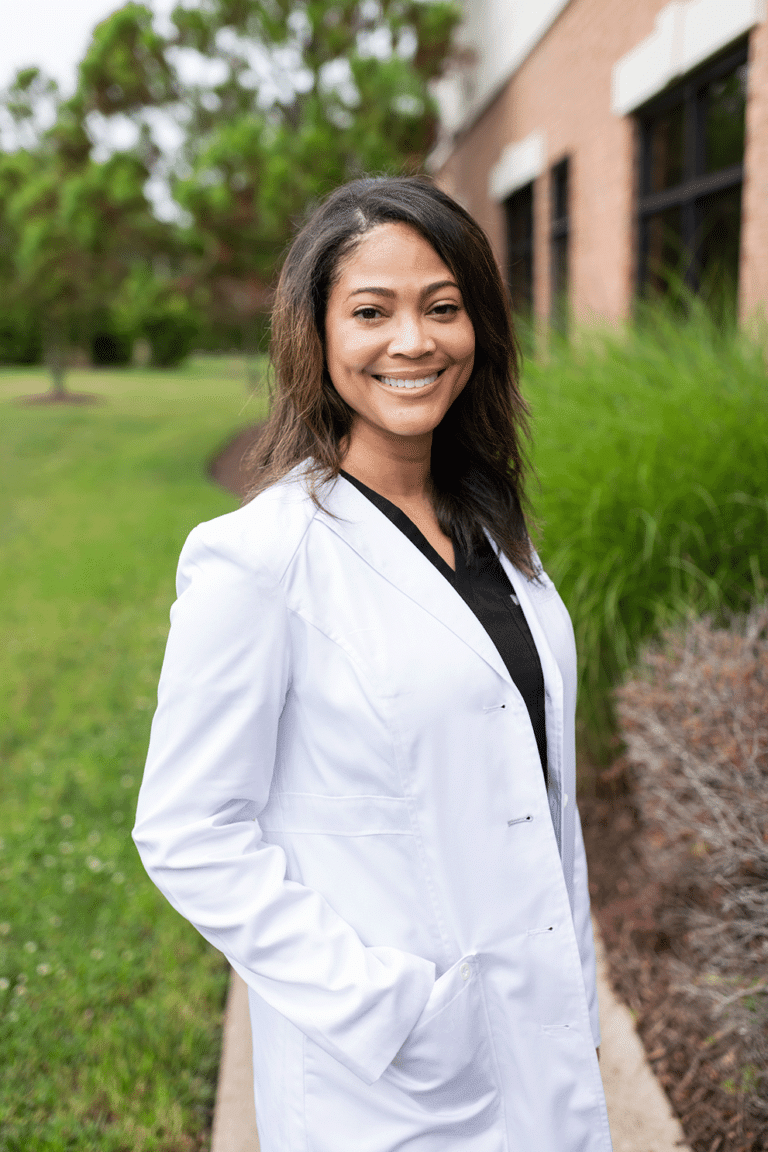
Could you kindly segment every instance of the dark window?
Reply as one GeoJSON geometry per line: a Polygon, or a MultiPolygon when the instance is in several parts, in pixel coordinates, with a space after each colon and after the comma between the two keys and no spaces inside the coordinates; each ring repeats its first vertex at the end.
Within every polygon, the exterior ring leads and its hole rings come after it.
{"type": "Polygon", "coordinates": [[[550,320],[553,328],[565,336],[567,331],[568,317],[569,255],[569,160],[566,158],[553,167],[551,174],[551,221],[550,242],[551,264],[551,297],[550,320]]]}
{"type": "Polygon", "coordinates": [[[530,322],[533,315],[533,282],[534,274],[533,251],[533,182],[512,194],[505,202],[505,209],[507,233],[507,277],[515,318],[530,322]]]}
{"type": "Polygon", "coordinates": [[[651,193],[661,192],[682,182],[684,175],[684,105],[680,104],[655,118],[648,126],[648,166],[647,191],[651,193]]]}
{"type": "Polygon", "coordinates": [[[745,134],[745,115],[747,68],[743,63],[723,78],[710,83],[704,91],[705,113],[704,141],[705,155],[705,170],[709,173],[743,162],[745,134]]]}
{"type": "Polygon", "coordinates": [[[687,290],[702,294],[718,314],[734,313],[738,281],[747,73],[747,47],[745,43],[692,75],[654,101],[640,115],[639,286],[645,295],[681,296],[687,290]]]}

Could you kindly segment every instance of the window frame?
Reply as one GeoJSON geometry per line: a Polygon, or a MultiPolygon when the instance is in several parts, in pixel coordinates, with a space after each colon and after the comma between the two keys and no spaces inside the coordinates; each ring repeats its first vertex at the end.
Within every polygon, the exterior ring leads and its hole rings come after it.
{"type": "Polygon", "coordinates": [[[637,232],[636,290],[639,298],[644,294],[648,281],[649,230],[645,222],[662,211],[674,208],[681,209],[682,248],[685,255],[684,282],[693,292],[699,292],[701,276],[701,261],[699,249],[699,203],[702,198],[742,186],[744,182],[744,161],[710,173],[702,173],[706,148],[706,117],[702,92],[711,83],[749,63],[749,41],[745,39],[704,66],[693,71],[636,112],[638,155],[635,217],[637,232]],[[651,142],[653,125],[659,116],[682,104],[683,108],[684,151],[682,180],[673,187],[654,193],[645,191],[650,185],[651,163],[651,142]]]}
{"type": "Polygon", "coordinates": [[[512,304],[517,314],[529,322],[533,321],[535,313],[535,276],[536,272],[535,249],[535,190],[536,180],[531,180],[514,191],[503,201],[506,233],[506,280],[512,304]],[[523,196],[528,197],[527,212],[527,234],[523,240],[513,242],[510,221],[512,212],[511,205],[514,200],[522,201],[523,196]],[[523,261],[528,270],[526,300],[527,315],[523,314],[512,292],[512,264],[523,261]]]}
{"type": "Polygon", "coordinates": [[[550,233],[549,237],[550,259],[550,326],[562,335],[567,335],[568,327],[568,305],[570,285],[570,267],[571,197],[572,167],[570,155],[566,155],[550,168],[550,233]],[[565,284],[558,284],[559,254],[563,248],[565,252],[565,284]],[[559,186],[557,181],[563,173],[565,190],[563,211],[558,213],[559,186]]]}

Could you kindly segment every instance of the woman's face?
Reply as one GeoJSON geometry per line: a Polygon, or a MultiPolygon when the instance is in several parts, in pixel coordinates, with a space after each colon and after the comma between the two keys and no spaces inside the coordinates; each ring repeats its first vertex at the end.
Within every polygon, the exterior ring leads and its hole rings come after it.
{"type": "Polygon", "coordinates": [[[475,344],[474,330],[453,275],[429,243],[414,230],[401,222],[378,225],[366,234],[343,265],[329,296],[325,324],[327,369],[335,388],[356,414],[350,438],[382,439],[423,437],[431,443],[431,434],[467,383],[473,369],[475,344]]]}

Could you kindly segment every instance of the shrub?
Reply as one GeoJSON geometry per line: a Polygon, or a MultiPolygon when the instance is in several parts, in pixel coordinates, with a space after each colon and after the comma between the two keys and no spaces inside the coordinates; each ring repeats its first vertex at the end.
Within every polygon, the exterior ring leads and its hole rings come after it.
{"type": "Polygon", "coordinates": [[[146,339],[150,348],[152,366],[164,368],[175,368],[182,364],[194,347],[201,325],[200,315],[188,296],[173,279],[157,274],[147,266],[138,263],[125,279],[111,308],[114,329],[135,338],[146,339]]]}
{"type": "Polygon", "coordinates": [[[187,357],[193,348],[199,326],[197,319],[184,297],[180,295],[173,295],[166,300],[158,303],[144,320],[143,329],[151,348],[153,365],[164,368],[178,367],[187,357]]]}
{"type": "Polygon", "coordinates": [[[41,327],[36,317],[24,312],[20,309],[5,306],[0,317],[0,364],[11,364],[26,365],[40,363],[42,356],[42,336],[41,327]]]}
{"type": "Polygon", "coordinates": [[[130,337],[124,334],[102,329],[94,335],[92,342],[92,362],[94,366],[124,366],[130,364],[132,351],[132,341],[130,337]]]}
{"type": "MultiPolygon", "coordinates": [[[[637,931],[643,917],[622,934],[619,964],[623,971],[653,967],[657,975],[649,985],[637,978],[629,980],[640,1014],[641,1032],[663,1042],[660,1072],[685,1125],[693,1149],[728,1148],[736,1152],[765,1148],[768,1137],[768,826],[768,606],[762,606],[727,629],[717,629],[706,619],[691,622],[645,650],[638,669],[618,693],[618,710],[640,831],[641,872],[647,881],[635,894],[654,933],[637,931]]],[[[627,900],[615,906],[631,924],[627,900]]]]}
{"type": "MultiPolygon", "coordinates": [[[[635,791],[652,844],[654,871],[682,879],[687,902],[688,943],[697,965],[729,976],[753,968],[752,975],[764,974],[768,960],[768,606],[753,610],[743,627],[715,630],[707,619],[691,622],[684,632],[667,636],[666,645],[647,649],[638,673],[619,690],[619,715],[629,763],[635,766],[635,791]]],[[[720,994],[711,988],[706,994],[722,1007],[720,994]]]]}

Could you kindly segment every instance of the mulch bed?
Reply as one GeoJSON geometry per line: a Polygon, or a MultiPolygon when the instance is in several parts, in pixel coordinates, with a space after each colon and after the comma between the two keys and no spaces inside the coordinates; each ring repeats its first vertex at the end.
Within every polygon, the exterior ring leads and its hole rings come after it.
{"type": "MultiPolygon", "coordinates": [[[[655,845],[663,855],[663,832],[650,820],[638,794],[636,765],[625,755],[598,778],[595,794],[580,801],[590,872],[592,904],[603,936],[614,991],[632,1009],[651,1064],[670,1099],[693,1152],[768,1152],[768,1106],[761,1103],[768,1096],[764,1065],[755,1064],[754,1022],[740,1002],[721,1017],[691,992],[692,963],[684,945],[690,908],[707,904],[707,892],[685,875],[656,866],[655,845]],[[757,1078],[755,1083],[745,1083],[745,1070],[757,1078]],[[680,980],[688,974],[688,987],[680,980]]],[[[218,484],[243,497],[246,487],[242,463],[264,425],[255,425],[240,432],[209,464],[209,474],[218,484]]]]}
{"type": "Polygon", "coordinates": [[[247,485],[243,469],[243,461],[260,436],[264,424],[260,423],[245,428],[223,447],[209,462],[208,473],[215,482],[241,498],[246,495],[247,485]]]}
{"type": "Polygon", "coordinates": [[[74,406],[99,405],[105,402],[104,397],[90,393],[72,392],[56,393],[51,391],[49,392],[18,397],[16,402],[24,406],[53,406],[70,405],[74,406]]]}

